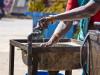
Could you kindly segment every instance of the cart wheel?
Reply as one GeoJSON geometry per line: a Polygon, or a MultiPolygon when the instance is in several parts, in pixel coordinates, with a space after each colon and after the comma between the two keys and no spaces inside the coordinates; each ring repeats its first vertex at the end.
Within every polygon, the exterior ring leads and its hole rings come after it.
{"type": "Polygon", "coordinates": [[[81,61],[81,65],[85,74],[85,75],[89,75],[89,54],[90,56],[89,51],[89,42],[87,40],[82,47],[80,51],[81,61]],[[85,66],[85,67],[84,68],[84,66],[85,66]]]}

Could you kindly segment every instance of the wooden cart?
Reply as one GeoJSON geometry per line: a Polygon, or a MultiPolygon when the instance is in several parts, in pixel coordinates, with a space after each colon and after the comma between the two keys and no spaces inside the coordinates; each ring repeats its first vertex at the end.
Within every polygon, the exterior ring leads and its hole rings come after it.
{"type": "MultiPolygon", "coordinates": [[[[30,37],[31,35],[29,36],[28,40],[24,39],[26,40],[22,39],[16,39],[10,40],[10,56],[9,71],[9,75],[14,75],[14,61],[15,47],[17,47],[21,48],[22,52],[22,58],[24,62],[28,67],[28,74],[31,75],[36,75],[38,69],[39,70],[47,70],[51,71],[66,70],[68,74],[65,75],[72,75],[72,69],[76,69],[81,68],[80,63],[80,48],[81,46],[79,42],[75,43],[73,43],[66,39],[61,39],[60,42],[55,45],[51,47],[47,47],[47,48],[40,47],[40,43],[44,41],[42,40],[31,40],[32,38],[30,37]]],[[[44,39],[45,42],[49,40],[48,39],[44,39]]]]}

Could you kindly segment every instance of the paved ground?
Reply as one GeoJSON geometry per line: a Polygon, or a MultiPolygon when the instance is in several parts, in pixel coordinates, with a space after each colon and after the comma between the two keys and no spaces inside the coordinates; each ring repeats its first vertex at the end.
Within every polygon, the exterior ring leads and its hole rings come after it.
{"type": "MultiPolygon", "coordinates": [[[[20,39],[23,38],[21,39],[27,38],[28,35],[31,31],[32,33],[32,20],[22,19],[9,19],[5,18],[1,20],[0,21],[0,75],[9,75],[9,41],[10,39],[14,39],[18,38],[16,39],[20,39]]],[[[15,75],[25,75],[26,71],[27,73],[27,68],[23,63],[21,59],[21,52],[20,50],[16,50],[15,63],[15,75]]],[[[81,71],[82,73],[81,69],[77,70],[73,70],[73,75],[81,75],[81,71]]],[[[64,71],[60,71],[63,73],[64,73],[64,71]]]]}
{"type": "MultiPolygon", "coordinates": [[[[5,18],[5,19],[0,20],[0,75],[8,75],[9,67],[8,69],[9,59],[9,40],[12,39],[16,39],[17,38],[18,39],[23,38],[21,39],[26,38],[27,38],[28,34],[32,31],[32,21],[30,20],[22,19],[24,20],[18,19],[9,19],[5,18]]],[[[26,71],[26,67],[22,62],[21,58],[21,54],[20,50],[18,50],[20,51],[16,50],[15,63],[15,75],[24,75],[26,71]]]]}

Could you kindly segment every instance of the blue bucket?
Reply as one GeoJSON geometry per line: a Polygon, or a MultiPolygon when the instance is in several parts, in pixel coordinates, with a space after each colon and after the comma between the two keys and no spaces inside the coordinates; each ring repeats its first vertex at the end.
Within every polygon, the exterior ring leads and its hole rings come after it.
{"type": "MultiPolygon", "coordinates": [[[[38,75],[49,75],[48,72],[39,71],[37,74],[38,75]]],[[[58,75],[62,75],[64,74],[58,73],[58,75]]],[[[27,73],[24,75],[29,75],[27,73]]]]}

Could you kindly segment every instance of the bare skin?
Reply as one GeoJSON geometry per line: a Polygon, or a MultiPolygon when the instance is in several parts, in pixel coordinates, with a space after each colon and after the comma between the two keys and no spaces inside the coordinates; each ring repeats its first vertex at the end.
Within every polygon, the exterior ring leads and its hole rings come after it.
{"type": "Polygon", "coordinates": [[[66,31],[67,32],[69,30],[71,23],[71,21],[75,20],[79,20],[83,18],[90,17],[94,15],[99,11],[100,11],[100,0],[90,0],[86,5],[78,7],[74,9],[67,11],[63,13],[48,17],[45,17],[41,19],[41,24],[39,25],[43,28],[47,26],[48,25],[47,22],[49,23],[53,20],[58,20],[67,21],[65,25],[63,24],[58,25],[58,26],[54,33],[48,42],[42,45],[42,46],[46,47],[50,46],[55,43],[59,41],[57,40],[61,39],[59,38],[64,35],[66,31]],[[46,23],[45,21],[46,19],[46,23]]]}
{"type": "Polygon", "coordinates": [[[52,36],[48,42],[44,44],[42,44],[43,47],[47,47],[52,45],[58,42],[60,38],[61,37],[69,30],[72,24],[72,21],[61,21],[58,25],[54,32],[52,36]]]}
{"type": "Polygon", "coordinates": [[[98,3],[94,2],[94,0],[90,0],[89,3],[88,3],[85,5],[71,10],[60,14],[55,15],[53,18],[59,20],[65,20],[70,21],[75,20],[79,20],[85,17],[89,17],[92,16],[100,10],[100,3],[96,2],[98,3]]]}
{"type": "Polygon", "coordinates": [[[51,19],[59,20],[68,21],[79,20],[85,17],[89,17],[95,15],[95,13],[97,13],[100,9],[100,1],[99,0],[95,0],[94,2],[94,0],[90,0],[86,5],[75,8],[71,10],[67,11],[66,12],[55,15],[53,16],[43,18],[46,19],[50,22],[51,19]],[[96,1],[98,2],[95,2],[96,1]]]}

